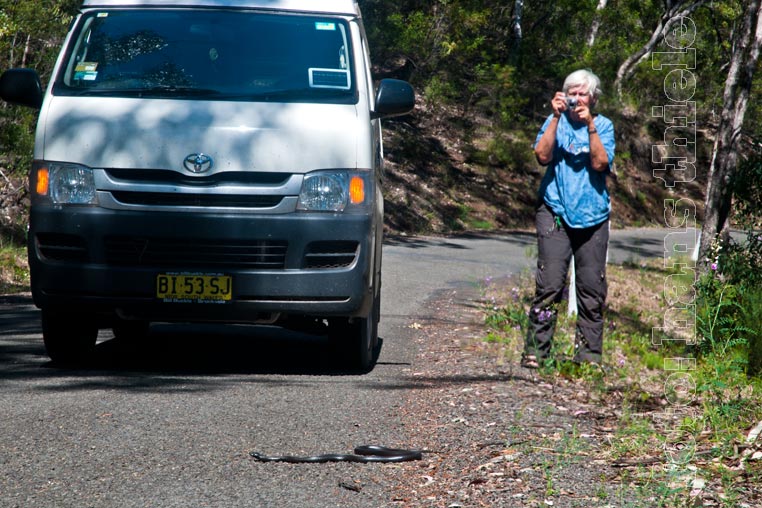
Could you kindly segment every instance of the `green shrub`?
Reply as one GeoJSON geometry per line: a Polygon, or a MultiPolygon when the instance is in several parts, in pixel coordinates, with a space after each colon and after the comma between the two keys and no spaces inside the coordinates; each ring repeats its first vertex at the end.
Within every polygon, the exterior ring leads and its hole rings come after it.
{"type": "Polygon", "coordinates": [[[27,108],[17,107],[10,107],[4,109],[0,108],[0,168],[8,169],[10,174],[25,174],[31,165],[34,139],[34,129],[36,122],[36,111],[27,108]]]}
{"type": "Polygon", "coordinates": [[[737,242],[732,239],[728,239],[723,246],[719,259],[723,272],[732,283],[748,288],[762,288],[762,185],[762,152],[753,157],[740,164],[733,181],[734,207],[734,218],[737,227],[743,230],[745,234],[743,239],[737,242]]]}
{"type": "Polygon", "coordinates": [[[729,361],[734,365],[739,365],[738,357],[746,358],[747,374],[758,375],[762,370],[762,337],[759,331],[759,324],[762,320],[762,221],[762,188],[759,183],[762,179],[762,152],[757,154],[740,164],[732,184],[734,196],[734,223],[745,233],[741,239],[727,238],[714,244],[709,254],[710,271],[699,278],[696,284],[696,318],[699,354],[715,355],[714,361],[729,361]]]}
{"type": "Polygon", "coordinates": [[[705,356],[709,355],[724,356],[738,346],[743,346],[746,340],[745,336],[748,331],[737,320],[743,309],[738,300],[740,292],[736,286],[728,282],[724,276],[713,271],[700,277],[696,284],[697,291],[696,308],[697,344],[699,353],[705,356]]]}
{"type": "Polygon", "coordinates": [[[760,323],[762,323],[762,287],[755,287],[748,290],[743,294],[742,301],[743,310],[740,321],[741,325],[747,329],[755,331],[748,336],[748,366],[747,370],[748,374],[755,376],[762,374],[762,334],[760,331],[760,323]]]}

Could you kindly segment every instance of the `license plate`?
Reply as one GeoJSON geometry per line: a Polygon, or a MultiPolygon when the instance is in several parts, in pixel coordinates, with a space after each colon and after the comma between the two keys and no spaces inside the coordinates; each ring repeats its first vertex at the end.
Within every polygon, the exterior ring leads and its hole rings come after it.
{"type": "Polygon", "coordinates": [[[224,303],[232,300],[232,277],[220,274],[174,273],[157,274],[156,281],[156,294],[157,298],[169,303],[224,303]]]}

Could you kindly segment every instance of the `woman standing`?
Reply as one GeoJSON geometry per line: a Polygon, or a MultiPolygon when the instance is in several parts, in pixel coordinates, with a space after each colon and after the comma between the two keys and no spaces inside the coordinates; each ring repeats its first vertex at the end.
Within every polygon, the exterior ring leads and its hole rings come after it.
{"type": "Polygon", "coordinates": [[[538,264],[536,274],[536,291],[529,313],[530,326],[526,338],[522,366],[536,369],[549,355],[557,316],[556,305],[561,299],[571,259],[575,261],[576,291],[578,306],[574,361],[600,363],[602,354],[603,312],[607,291],[605,274],[609,227],[610,201],[605,181],[614,159],[615,145],[613,124],[609,119],[592,111],[601,94],[599,78],[589,70],[577,70],[567,77],[560,92],[556,92],[551,102],[553,113],[546,119],[536,139],[534,149],[538,162],[547,168],[539,190],[539,205],[536,216],[538,247],[538,264]]]}

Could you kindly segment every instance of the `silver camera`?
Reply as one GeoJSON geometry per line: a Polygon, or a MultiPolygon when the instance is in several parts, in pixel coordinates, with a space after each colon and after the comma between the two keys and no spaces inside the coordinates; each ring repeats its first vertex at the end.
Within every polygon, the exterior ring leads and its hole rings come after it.
{"type": "Polygon", "coordinates": [[[567,107],[568,109],[572,110],[576,108],[578,104],[578,98],[576,97],[566,97],[566,101],[567,107]]]}

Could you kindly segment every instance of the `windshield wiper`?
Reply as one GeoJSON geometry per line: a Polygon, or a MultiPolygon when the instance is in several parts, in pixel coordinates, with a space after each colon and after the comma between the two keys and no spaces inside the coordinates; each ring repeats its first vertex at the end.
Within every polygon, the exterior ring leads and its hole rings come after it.
{"type": "Polygon", "coordinates": [[[306,88],[282,89],[250,93],[232,94],[228,94],[224,93],[220,95],[221,99],[274,101],[284,99],[289,99],[296,100],[301,99],[320,98],[343,97],[351,93],[347,90],[327,88],[323,88],[305,87],[306,88]]]}
{"type": "Polygon", "coordinates": [[[74,93],[78,96],[101,95],[111,95],[133,97],[198,97],[218,95],[220,94],[219,90],[190,87],[168,86],[156,86],[152,87],[128,88],[94,88],[82,89],[74,93]]]}
{"type": "Polygon", "coordinates": [[[146,93],[150,94],[165,95],[202,96],[217,95],[221,92],[217,90],[192,87],[174,86],[157,86],[147,89],[146,93]]]}

